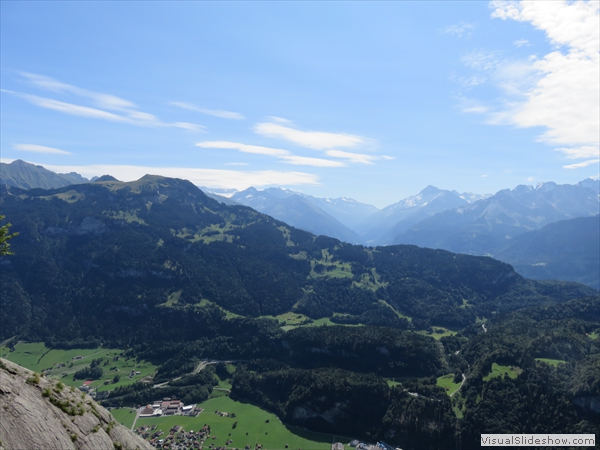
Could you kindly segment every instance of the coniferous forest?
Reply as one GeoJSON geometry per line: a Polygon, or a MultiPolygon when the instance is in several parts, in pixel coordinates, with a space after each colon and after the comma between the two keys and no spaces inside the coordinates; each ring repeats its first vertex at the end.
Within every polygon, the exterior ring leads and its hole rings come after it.
{"type": "MultiPolygon", "coordinates": [[[[160,366],[153,383],[170,382],[160,395],[173,395],[187,402],[203,401],[211,394],[218,365],[193,373],[202,359],[236,360],[230,396],[255,403],[276,414],[287,424],[375,441],[383,439],[404,449],[480,448],[480,433],[600,433],[600,301],[597,290],[577,283],[528,280],[517,274],[510,265],[492,259],[412,246],[363,247],[304,232],[244,206],[224,206],[187,181],[151,176],[132,182],[103,181],[48,190],[2,187],[2,211],[19,235],[10,242],[14,255],[0,257],[2,299],[0,340],[44,341],[51,348],[117,347],[160,366]],[[461,388],[451,398],[438,380],[446,375],[461,388]]],[[[158,396],[153,385],[139,383],[113,390],[104,402],[111,406],[144,404],[158,396]]],[[[96,365],[86,371],[103,370],[96,365]]]]}

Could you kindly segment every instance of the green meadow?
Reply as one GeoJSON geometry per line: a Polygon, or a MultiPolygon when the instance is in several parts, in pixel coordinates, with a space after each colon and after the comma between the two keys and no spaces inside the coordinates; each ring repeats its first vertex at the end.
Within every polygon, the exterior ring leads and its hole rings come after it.
{"type": "Polygon", "coordinates": [[[136,415],[136,410],[132,408],[112,408],[110,411],[114,418],[120,423],[129,429],[131,428],[135,419],[136,415]]]}
{"type": "Polygon", "coordinates": [[[537,361],[543,362],[556,367],[557,366],[560,364],[563,364],[567,362],[564,360],[555,359],[547,358],[535,358],[536,362],[537,361]]]}
{"type": "MultiPolygon", "coordinates": [[[[205,441],[205,447],[212,443],[216,447],[223,446],[241,448],[248,446],[253,449],[257,444],[261,444],[266,450],[284,449],[287,444],[289,449],[316,450],[330,450],[332,442],[339,441],[347,445],[351,438],[312,432],[303,429],[282,424],[275,415],[249,403],[235,401],[223,395],[211,398],[200,405],[204,410],[198,417],[176,416],[170,416],[154,418],[141,418],[137,420],[135,427],[157,425],[157,430],[162,430],[167,436],[172,426],[181,425],[185,431],[198,430],[206,424],[211,427],[211,436],[205,441]],[[235,414],[235,417],[221,417],[216,411],[235,414]],[[233,441],[226,445],[227,440],[233,441]]],[[[127,419],[135,414],[124,413],[120,412],[114,416],[120,421],[119,417],[125,415],[127,419]]]]}
{"type": "Polygon", "coordinates": [[[444,327],[436,326],[432,326],[433,332],[425,331],[418,331],[417,333],[428,336],[432,337],[437,340],[438,340],[445,336],[452,336],[457,334],[457,331],[452,330],[444,327]]]}
{"type": "Polygon", "coordinates": [[[85,380],[73,380],[74,373],[89,366],[94,359],[102,359],[99,365],[104,371],[102,379],[94,380],[90,385],[100,392],[131,384],[141,380],[155,373],[156,367],[150,363],[132,358],[125,357],[122,350],[102,348],[90,349],[71,349],[67,350],[47,348],[44,343],[17,343],[13,352],[6,346],[0,347],[0,356],[36,372],[43,373],[50,378],[60,379],[66,386],[80,387],[85,380]],[[131,371],[141,372],[129,378],[131,371]],[[119,379],[115,384],[114,379],[117,375],[119,379]]]}
{"type": "Polygon", "coordinates": [[[454,383],[454,374],[448,374],[437,378],[437,385],[445,389],[446,393],[450,395],[454,394],[460,387],[461,383],[454,383]]]}
{"type": "Polygon", "coordinates": [[[496,363],[492,363],[492,370],[489,374],[484,377],[484,381],[488,381],[498,376],[503,377],[505,373],[511,378],[516,378],[521,371],[521,369],[517,367],[512,366],[500,365],[496,363]]]}

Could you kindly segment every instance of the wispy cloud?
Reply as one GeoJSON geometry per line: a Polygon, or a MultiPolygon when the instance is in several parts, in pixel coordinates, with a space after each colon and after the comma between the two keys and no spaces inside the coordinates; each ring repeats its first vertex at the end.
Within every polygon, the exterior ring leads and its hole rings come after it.
{"type": "Polygon", "coordinates": [[[563,144],[598,144],[600,118],[599,114],[600,90],[598,82],[600,74],[598,53],[599,49],[598,36],[600,32],[598,2],[516,2],[495,1],[490,4],[494,9],[492,16],[497,18],[529,22],[535,27],[544,31],[550,40],[558,48],[563,47],[568,51],[564,52],[557,50],[532,63],[533,67],[543,75],[535,86],[528,94],[528,100],[512,111],[514,122],[521,126],[545,126],[549,129],[541,138],[547,142],[563,144]]]}
{"type": "Polygon", "coordinates": [[[343,167],[347,165],[343,162],[330,160],[320,158],[316,158],[300,156],[291,155],[289,156],[285,156],[280,159],[289,164],[298,165],[304,165],[318,167],[343,167]]]}
{"type": "Polygon", "coordinates": [[[12,146],[18,150],[23,151],[39,153],[48,154],[72,155],[72,153],[67,151],[52,147],[45,146],[33,144],[16,144],[12,146]]]}
{"type": "Polygon", "coordinates": [[[304,147],[318,150],[322,150],[336,148],[353,148],[367,143],[367,139],[361,136],[342,133],[336,133],[312,131],[302,131],[290,126],[290,122],[284,119],[278,118],[271,118],[270,122],[259,123],[254,127],[254,131],[258,134],[266,137],[273,138],[282,139],[304,147]]]}
{"type": "Polygon", "coordinates": [[[514,42],[514,44],[516,47],[529,46],[531,45],[527,39],[519,39],[514,42]]]}
{"type": "Polygon", "coordinates": [[[380,159],[379,156],[363,154],[349,152],[338,150],[327,150],[326,153],[329,156],[342,159],[345,159],[353,163],[366,164],[373,165],[375,160],[380,159]]]}
{"type": "Polygon", "coordinates": [[[296,165],[302,165],[318,167],[342,167],[346,165],[342,162],[329,160],[325,159],[299,156],[294,155],[287,150],[275,148],[225,141],[204,141],[196,144],[197,147],[205,148],[226,149],[231,149],[246,153],[263,155],[275,157],[284,163],[296,165]]]}
{"type": "Polygon", "coordinates": [[[2,91],[22,98],[34,105],[66,114],[146,127],[173,127],[197,132],[202,131],[205,127],[196,124],[184,122],[167,123],[162,121],[152,114],[138,110],[134,103],[113,95],[91,91],[67,84],[51,78],[41,75],[26,73],[20,73],[24,78],[38,88],[61,94],[72,94],[80,98],[91,101],[92,106],[76,104],[55,99],[6,90],[2,91]]]}
{"type": "Polygon", "coordinates": [[[203,108],[198,107],[192,104],[185,102],[173,101],[168,104],[175,106],[185,109],[209,115],[226,119],[232,119],[241,120],[245,118],[241,113],[227,111],[221,110],[215,110],[203,108]]]}
{"type": "Polygon", "coordinates": [[[501,52],[495,51],[480,50],[472,51],[462,56],[461,60],[466,66],[479,71],[489,72],[495,69],[502,61],[501,56],[501,52]]]}
{"type": "MultiPolygon", "coordinates": [[[[599,42],[600,26],[600,4],[595,1],[554,1],[550,2],[494,0],[490,2],[492,17],[504,20],[513,20],[530,23],[534,27],[545,32],[548,39],[556,48],[542,57],[533,56],[523,60],[509,60],[498,52],[478,50],[463,57],[463,63],[485,77],[503,91],[505,97],[495,105],[487,105],[488,111],[475,109],[471,112],[488,112],[488,123],[498,125],[514,125],[518,127],[542,127],[546,129],[537,140],[555,146],[569,159],[597,157],[600,146],[600,87],[598,83],[600,76],[599,42]]],[[[590,165],[594,159],[563,167],[571,169],[590,165]]],[[[520,39],[515,45],[527,45],[527,41],[520,39]]]]}
{"type": "Polygon", "coordinates": [[[244,153],[247,153],[279,157],[291,155],[290,151],[275,148],[245,144],[241,143],[225,141],[206,141],[195,144],[198,147],[204,148],[225,149],[230,149],[237,150],[244,153]]]}
{"type": "Polygon", "coordinates": [[[471,36],[472,32],[475,28],[474,24],[463,22],[458,23],[460,24],[455,24],[448,27],[444,30],[445,33],[452,34],[462,38],[464,34],[467,37],[471,36]]]}
{"type": "Polygon", "coordinates": [[[589,160],[578,163],[563,166],[563,168],[568,169],[576,169],[586,167],[590,165],[599,163],[600,159],[591,159],[593,160],[589,160]]]}
{"type": "Polygon", "coordinates": [[[567,158],[572,159],[578,159],[593,158],[598,157],[600,152],[598,148],[593,146],[580,146],[582,147],[570,148],[559,148],[555,149],[555,151],[563,153],[567,158]]]}
{"type": "Polygon", "coordinates": [[[317,175],[294,171],[276,171],[272,170],[256,171],[244,171],[179,167],[155,167],[124,165],[92,165],[80,166],[50,165],[44,164],[44,168],[60,173],[76,172],[87,178],[109,174],[123,181],[134,181],[148,174],[155,174],[169,177],[187,179],[196,185],[217,188],[233,188],[241,190],[251,187],[317,185],[321,184],[317,175]]]}
{"type": "Polygon", "coordinates": [[[481,114],[489,112],[489,107],[482,104],[478,100],[464,97],[459,97],[458,99],[460,108],[462,112],[469,113],[474,113],[481,114]]]}

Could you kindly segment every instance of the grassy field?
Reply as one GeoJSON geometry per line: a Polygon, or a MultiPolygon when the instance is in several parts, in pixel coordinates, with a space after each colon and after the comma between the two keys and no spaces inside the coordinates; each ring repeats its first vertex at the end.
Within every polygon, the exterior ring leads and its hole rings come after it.
{"type": "Polygon", "coordinates": [[[64,350],[47,348],[43,343],[18,343],[13,351],[4,346],[0,347],[0,355],[5,358],[22,366],[39,373],[43,371],[47,377],[59,379],[67,386],[80,387],[85,380],[74,380],[73,376],[75,372],[89,366],[94,359],[102,359],[100,365],[104,373],[101,380],[93,380],[90,386],[95,388],[100,392],[131,384],[155,373],[156,367],[147,362],[125,357],[122,350],[102,348],[90,349],[76,349],[64,350]],[[141,372],[129,378],[130,371],[141,372]],[[112,383],[116,374],[120,377],[118,382],[112,383]]]}
{"type": "Polygon", "coordinates": [[[173,416],[154,418],[140,418],[136,423],[136,428],[145,425],[158,425],[158,429],[168,434],[169,430],[175,425],[181,425],[185,431],[197,430],[208,424],[211,428],[211,437],[206,442],[206,447],[210,442],[216,447],[225,445],[226,440],[234,440],[227,447],[243,448],[247,445],[254,449],[256,444],[262,444],[264,449],[284,449],[286,444],[292,449],[313,450],[330,450],[332,442],[339,441],[347,444],[351,439],[332,435],[312,432],[295,427],[283,425],[275,415],[261,409],[255,405],[235,401],[226,396],[220,396],[208,400],[200,405],[205,410],[197,417],[173,416]],[[236,417],[221,417],[215,411],[234,413],[236,417]]]}
{"type": "Polygon", "coordinates": [[[131,428],[132,425],[136,416],[136,410],[131,408],[114,408],[110,410],[110,411],[117,421],[128,428],[131,428]]]}
{"type": "Polygon", "coordinates": [[[459,389],[461,383],[454,383],[454,374],[448,374],[437,378],[437,385],[445,389],[447,394],[451,395],[459,389]]]}
{"type": "Polygon", "coordinates": [[[544,362],[548,364],[556,367],[557,366],[560,364],[563,364],[567,362],[563,360],[562,360],[546,358],[535,358],[536,361],[544,362]]]}
{"type": "Polygon", "coordinates": [[[499,365],[496,363],[492,363],[492,371],[488,375],[484,377],[484,381],[488,381],[495,377],[502,376],[507,373],[510,378],[516,378],[522,369],[512,366],[499,365]]]}
{"type": "Polygon", "coordinates": [[[437,326],[433,326],[433,333],[424,330],[422,331],[418,331],[419,334],[421,334],[432,337],[437,340],[438,340],[445,336],[452,336],[454,335],[458,332],[447,328],[437,326]]]}

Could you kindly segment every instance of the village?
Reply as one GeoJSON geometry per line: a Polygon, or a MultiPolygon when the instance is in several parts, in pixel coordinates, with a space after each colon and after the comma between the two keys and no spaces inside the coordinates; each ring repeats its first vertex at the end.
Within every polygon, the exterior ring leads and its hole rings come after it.
{"type": "Polygon", "coordinates": [[[181,401],[167,397],[160,401],[156,401],[151,404],[147,404],[141,411],[139,415],[140,418],[161,416],[166,415],[182,415],[195,417],[204,410],[202,408],[198,408],[196,404],[190,405],[186,405],[181,401]]]}

